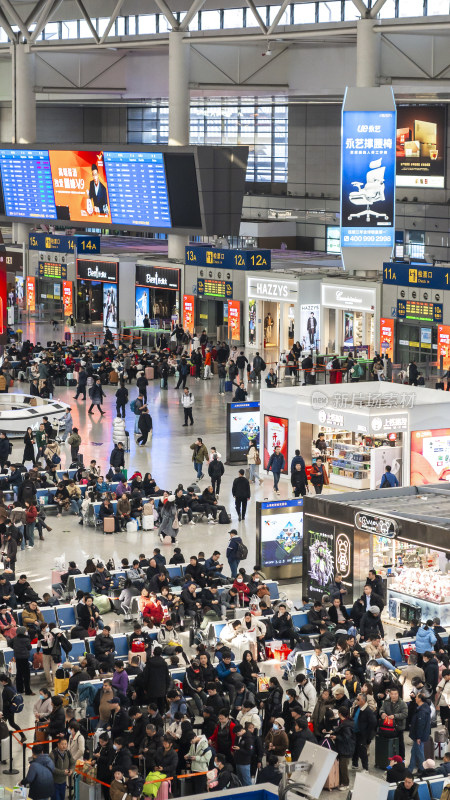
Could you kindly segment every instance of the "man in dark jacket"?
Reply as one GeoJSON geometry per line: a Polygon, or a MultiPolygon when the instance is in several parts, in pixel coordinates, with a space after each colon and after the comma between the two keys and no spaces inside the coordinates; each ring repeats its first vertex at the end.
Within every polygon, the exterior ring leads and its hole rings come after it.
{"type": "Polygon", "coordinates": [[[4,467],[7,460],[8,462],[10,455],[10,442],[8,438],[6,433],[2,431],[0,434],[0,465],[3,470],[4,467]]]}
{"type": "Polygon", "coordinates": [[[120,771],[123,775],[128,776],[128,771],[132,765],[131,753],[126,745],[126,739],[121,736],[117,736],[114,740],[114,755],[109,768],[111,777],[116,771],[120,771]]]}
{"type": "Polygon", "coordinates": [[[119,441],[114,447],[110,455],[110,465],[113,469],[118,468],[125,467],[125,453],[123,443],[119,441]]]}
{"type": "Polygon", "coordinates": [[[373,605],[369,609],[362,617],[360,623],[360,640],[369,640],[371,636],[375,636],[379,633],[382,638],[384,638],[384,629],[381,621],[380,610],[379,606],[373,605]]]}
{"type": "Polygon", "coordinates": [[[121,708],[119,696],[115,696],[107,702],[111,705],[111,711],[106,730],[111,731],[111,736],[115,741],[116,737],[125,735],[131,723],[128,714],[125,709],[121,708]]]}
{"type": "Polygon", "coordinates": [[[77,400],[79,395],[81,394],[83,400],[86,400],[86,390],[87,380],[88,376],[86,370],[82,367],[78,374],[78,379],[76,395],[73,398],[77,400]]]}
{"type": "Polygon", "coordinates": [[[357,768],[359,759],[361,759],[362,767],[364,771],[368,771],[368,749],[371,742],[375,735],[377,724],[377,718],[375,714],[369,707],[367,703],[367,698],[365,694],[359,693],[356,699],[357,704],[354,710],[353,718],[354,730],[356,744],[352,760],[353,766],[357,768]]]}
{"type": "Polygon", "coordinates": [[[371,586],[373,593],[384,598],[384,591],[383,582],[381,576],[377,574],[375,569],[370,569],[366,581],[366,585],[371,586]]]}
{"type": "Polygon", "coordinates": [[[328,612],[329,619],[339,628],[347,628],[349,624],[349,615],[345,607],[340,598],[335,596],[333,599],[333,604],[329,607],[328,612]]]}
{"type": "Polygon", "coordinates": [[[424,759],[424,746],[430,737],[431,729],[431,711],[430,706],[427,701],[427,697],[423,692],[419,692],[416,696],[415,700],[417,705],[417,709],[414,714],[410,723],[409,736],[412,741],[411,756],[408,770],[413,771],[416,766],[421,770],[424,759]]]}
{"type": "Polygon", "coordinates": [[[138,437],[137,442],[139,446],[145,446],[149,435],[152,430],[152,418],[148,411],[148,410],[145,406],[141,412],[138,423],[138,427],[140,432],[140,436],[138,437]]]}
{"type": "Polygon", "coordinates": [[[141,745],[146,735],[146,727],[149,722],[148,715],[141,710],[138,706],[131,706],[128,713],[132,725],[132,729],[129,736],[128,746],[133,754],[138,754],[141,745]]]}
{"type": "Polygon", "coordinates": [[[239,477],[234,479],[232,487],[232,494],[235,499],[235,505],[239,520],[245,520],[245,516],[247,508],[247,503],[251,496],[249,480],[245,476],[244,469],[239,469],[239,477]]]}
{"type": "Polygon", "coordinates": [[[289,742],[292,759],[295,763],[299,758],[304,746],[305,742],[309,741],[314,744],[318,743],[316,738],[312,731],[309,729],[307,720],[302,717],[295,720],[293,733],[289,737],[289,742]]]}
{"type": "Polygon", "coordinates": [[[237,577],[237,571],[239,567],[240,560],[239,555],[239,545],[242,544],[242,540],[236,529],[232,529],[229,531],[230,539],[226,551],[226,555],[233,580],[237,577]]]}
{"type": "Polygon", "coordinates": [[[106,664],[113,669],[114,663],[114,658],[115,644],[113,639],[110,634],[110,626],[105,626],[101,632],[94,638],[94,652],[95,656],[101,663],[106,664]]]}
{"type": "Polygon", "coordinates": [[[331,737],[333,739],[338,754],[339,768],[339,779],[340,787],[349,787],[348,763],[353,754],[355,749],[355,740],[354,725],[353,721],[349,719],[349,711],[345,706],[341,706],[338,710],[339,716],[339,722],[331,737]]]}
{"type": "Polygon", "coordinates": [[[340,574],[336,574],[334,580],[330,585],[328,589],[328,593],[333,601],[336,596],[341,600],[341,604],[345,603],[344,602],[344,596],[347,592],[347,590],[343,584],[342,580],[342,576],[340,574]]]}
{"type": "Polygon", "coordinates": [[[431,692],[433,698],[435,696],[439,679],[439,670],[438,661],[431,651],[426,651],[423,655],[423,671],[424,669],[426,683],[431,687],[431,692]]]}
{"type": "Polygon", "coordinates": [[[281,474],[285,466],[285,459],[280,447],[276,446],[274,451],[271,455],[267,467],[267,474],[272,470],[273,478],[273,487],[275,493],[279,494],[279,490],[278,487],[281,474]]]}
{"type": "Polygon", "coordinates": [[[102,410],[101,405],[105,396],[102,387],[101,383],[99,378],[97,378],[94,383],[89,390],[89,395],[91,403],[88,413],[93,415],[93,409],[95,405],[103,416],[105,412],[102,410]]]}
{"type": "Polygon", "coordinates": [[[112,580],[111,576],[104,566],[103,562],[99,562],[96,567],[96,571],[91,575],[91,581],[92,587],[96,594],[106,594],[111,585],[112,580]]]}
{"type": "Polygon", "coordinates": [[[311,631],[305,629],[304,632],[318,632],[320,623],[329,619],[328,615],[322,604],[318,599],[314,603],[313,608],[307,612],[307,618],[308,626],[315,629],[311,631]]]}
{"type": "Polygon", "coordinates": [[[385,604],[383,598],[379,595],[374,592],[371,586],[367,584],[364,588],[363,594],[361,599],[364,601],[365,610],[367,611],[371,605],[377,605],[380,609],[381,613],[385,604]]]}
{"type": "Polygon", "coordinates": [[[402,782],[398,784],[394,794],[394,800],[418,800],[419,796],[419,790],[418,786],[415,782],[414,777],[410,771],[406,771],[402,782]]]}
{"type": "Polygon", "coordinates": [[[155,701],[161,714],[165,711],[165,701],[167,690],[170,684],[170,676],[166,661],[162,656],[162,651],[161,647],[155,647],[153,656],[148,658],[144,669],[141,674],[137,676],[133,685],[133,690],[132,700],[138,699],[144,695],[148,701],[155,701]]]}
{"type": "Polygon", "coordinates": [[[213,491],[218,498],[220,492],[221,480],[224,473],[224,466],[222,461],[218,459],[217,453],[214,454],[208,465],[208,474],[211,479],[211,484],[213,488],[213,491]]]}
{"type": "Polygon", "coordinates": [[[278,609],[273,616],[271,620],[272,628],[277,633],[277,638],[284,639],[289,639],[291,648],[293,648],[296,640],[298,637],[295,630],[291,616],[287,611],[287,606],[283,603],[278,605],[278,609]]]}
{"type": "Polygon", "coordinates": [[[17,691],[23,695],[24,691],[26,695],[34,695],[35,693],[31,691],[30,682],[30,664],[29,657],[31,649],[31,641],[25,627],[19,626],[15,637],[12,642],[12,646],[17,670],[16,681],[17,691]]]}
{"type": "Polygon", "coordinates": [[[32,748],[32,756],[28,770],[23,782],[27,786],[29,786],[29,797],[33,800],[42,800],[53,796],[55,787],[53,778],[54,764],[49,755],[43,753],[43,745],[35,744],[32,748]]]}

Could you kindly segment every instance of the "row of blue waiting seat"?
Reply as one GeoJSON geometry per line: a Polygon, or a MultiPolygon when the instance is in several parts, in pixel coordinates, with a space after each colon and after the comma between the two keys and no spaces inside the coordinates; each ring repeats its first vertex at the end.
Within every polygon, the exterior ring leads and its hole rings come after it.
{"type": "MultiPolygon", "coordinates": [[[[421,781],[419,780],[415,781],[418,789],[418,796],[419,800],[440,800],[444,786],[445,781],[444,777],[439,776],[433,777],[433,776],[421,781]]],[[[389,788],[387,800],[394,800],[395,792],[397,788],[397,784],[389,784],[389,788]]]]}

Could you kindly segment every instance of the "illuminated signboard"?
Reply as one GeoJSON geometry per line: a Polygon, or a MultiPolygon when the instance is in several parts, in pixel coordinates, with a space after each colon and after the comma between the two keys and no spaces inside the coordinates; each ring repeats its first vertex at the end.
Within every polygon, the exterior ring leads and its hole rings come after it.
{"type": "Polygon", "coordinates": [[[412,300],[397,300],[397,316],[402,319],[412,320],[426,322],[442,322],[443,314],[443,305],[441,304],[412,300]]]}
{"type": "Polygon", "coordinates": [[[228,281],[209,279],[197,279],[197,294],[201,297],[232,298],[233,294],[233,282],[228,281]]]}
{"type": "Polygon", "coordinates": [[[59,279],[67,279],[67,264],[62,264],[47,262],[39,262],[38,269],[38,273],[40,278],[59,279]]]}

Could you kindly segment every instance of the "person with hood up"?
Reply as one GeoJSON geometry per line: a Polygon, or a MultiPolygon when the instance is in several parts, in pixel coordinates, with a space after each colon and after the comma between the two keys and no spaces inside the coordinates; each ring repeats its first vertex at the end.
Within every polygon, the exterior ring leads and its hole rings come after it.
{"type": "Polygon", "coordinates": [[[274,753],[279,759],[283,759],[289,746],[289,739],[284,727],[284,721],[282,717],[276,717],[273,722],[271,728],[267,733],[265,737],[264,742],[266,753],[274,753]]]}
{"type": "Polygon", "coordinates": [[[54,764],[49,755],[43,753],[43,745],[35,744],[32,748],[32,757],[28,771],[22,784],[29,787],[29,797],[33,800],[45,800],[53,796],[55,788],[53,776],[54,770],[54,764]]]}
{"type": "Polygon", "coordinates": [[[381,621],[380,610],[378,606],[373,605],[369,607],[369,610],[362,615],[360,623],[360,641],[367,641],[378,634],[384,639],[384,629],[381,621]]]}

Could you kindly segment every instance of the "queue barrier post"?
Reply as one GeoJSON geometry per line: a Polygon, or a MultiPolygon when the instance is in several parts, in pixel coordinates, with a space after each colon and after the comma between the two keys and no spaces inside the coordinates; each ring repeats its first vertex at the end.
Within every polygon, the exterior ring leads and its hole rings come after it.
{"type": "Polygon", "coordinates": [[[13,768],[12,745],[13,734],[11,730],[9,733],[9,768],[4,770],[3,771],[4,774],[13,775],[19,774],[19,770],[13,768]]]}

